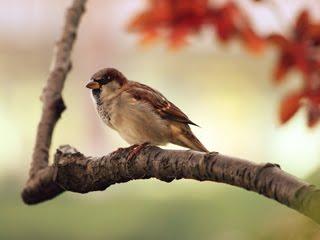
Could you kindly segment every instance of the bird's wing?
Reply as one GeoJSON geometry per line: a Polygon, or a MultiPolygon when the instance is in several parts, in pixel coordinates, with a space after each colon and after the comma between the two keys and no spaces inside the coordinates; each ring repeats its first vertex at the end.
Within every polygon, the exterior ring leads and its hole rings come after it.
{"type": "Polygon", "coordinates": [[[191,124],[197,126],[199,126],[193,122],[176,106],[171,102],[165,98],[162,94],[157,91],[146,85],[135,82],[130,82],[130,87],[125,90],[125,91],[133,96],[136,100],[140,100],[144,101],[148,103],[152,106],[154,107],[155,111],[157,111],[162,118],[170,120],[187,124],[191,124]]]}

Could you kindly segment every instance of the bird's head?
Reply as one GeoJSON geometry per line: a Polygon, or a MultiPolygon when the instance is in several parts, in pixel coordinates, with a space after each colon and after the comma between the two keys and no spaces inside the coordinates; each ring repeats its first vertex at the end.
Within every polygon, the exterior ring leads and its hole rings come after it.
{"type": "Polygon", "coordinates": [[[101,102],[102,99],[107,98],[105,99],[111,98],[116,94],[127,81],[126,77],[119,71],[113,68],[105,68],[100,70],[94,74],[86,85],[87,88],[92,89],[92,93],[97,103],[101,102]]]}

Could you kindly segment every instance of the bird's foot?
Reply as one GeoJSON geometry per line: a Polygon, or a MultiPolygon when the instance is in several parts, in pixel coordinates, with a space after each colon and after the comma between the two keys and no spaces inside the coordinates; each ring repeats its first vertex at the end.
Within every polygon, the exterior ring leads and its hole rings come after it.
{"type": "Polygon", "coordinates": [[[129,160],[131,160],[137,157],[137,156],[141,151],[143,148],[151,144],[147,142],[146,143],[138,144],[136,144],[130,147],[131,148],[130,153],[128,157],[129,160]]]}

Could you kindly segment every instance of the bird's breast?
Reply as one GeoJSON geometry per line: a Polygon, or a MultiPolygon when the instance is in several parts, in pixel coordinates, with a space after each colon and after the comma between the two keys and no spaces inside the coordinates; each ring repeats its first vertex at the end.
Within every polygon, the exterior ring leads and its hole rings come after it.
{"type": "Polygon", "coordinates": [[[114,129],[114,126],[112,124],[112,111],[111,107],[103,105],[97,105],[97,111],[100,117],[105,124],[110,127],[114,129]]]}
{"type": "Polygon", "coordinates": [[[100,115],[104,122],[110,127],[118,131],[121,137],[129,143],[132,144],[139,144],[147,142],[157,145],[161,145],[166,144],[171,136],[168,125],[166,120],[162,119],[159,115],[155,113],[151,106],[145,103],[139,103],[125,98],[114,101],[110,104],[104,104],[103,108],[100,115]]]}

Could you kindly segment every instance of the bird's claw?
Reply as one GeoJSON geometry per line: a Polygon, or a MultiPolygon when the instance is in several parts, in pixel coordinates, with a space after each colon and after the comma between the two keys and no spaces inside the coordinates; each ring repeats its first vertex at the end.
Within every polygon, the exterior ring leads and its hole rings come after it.
{"type": "Polygon", "coordinates": [[[128,157],[129,160],[131,160],[137,157],[137,156],[141,151],[143,148],[149,145],[150,145],[150,144],[146,142],[147,143],[140,144],[136,144],[130,147],[131,148],[130,153],[128,157]]]}

